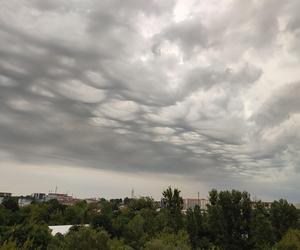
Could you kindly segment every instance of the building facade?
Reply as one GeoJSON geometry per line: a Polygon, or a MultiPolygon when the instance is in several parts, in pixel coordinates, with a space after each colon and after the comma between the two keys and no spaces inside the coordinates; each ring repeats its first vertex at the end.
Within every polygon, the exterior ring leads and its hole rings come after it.
{"type": "Polygon", "coordinates": [[[34,193],[31,195],[34,200],[38,202],[44,202],[46,198],[46,194],[44,193],[34,193]]]}
{"type": "Polygon", "coordinates": [[[73,197],[66,194],[54,193],[50,193],[46,196],[45,201],[49,201],[55,199],[60,203],[66,205],[73,205],[76,201],[77,203],[78,199],[74,199],[73,197]]]}
{"type": "Polygon", "coordinates": [[[24,207],[29,205],[33,202],[33,198],[30,196],[22,196],[18,198],[18,203],[19,207],[24,207]]]}
{"type": "Polygon", "coordinates": [[[201,198],[202,199],[194,198],[187,198],[183,199],[184,204],[183,203],[184,207],[183,205],[183,210],[185,210],[190,209],[188,208],[195,209],[193,208],[197,205],[199,206],[201,210],[207,210],[207,205],[209,204],[209,200],[201,198]]]}
{"type": "Polygon", "coordinates": [[[12,196],[12,193],[6,192],[0,192],[0,197],[7,198],[12,196]]]}

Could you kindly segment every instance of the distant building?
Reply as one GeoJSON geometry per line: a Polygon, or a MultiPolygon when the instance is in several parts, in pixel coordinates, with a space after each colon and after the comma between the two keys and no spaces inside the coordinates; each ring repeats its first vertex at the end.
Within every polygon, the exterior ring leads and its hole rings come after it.
{"type": "Polygon", "coordinates": [[[183,200],[183,210],[186,210],[190,208],[192,209],[197,205],[199,206],[201,210],[207,210],[207,205],[209,204],[209,200],[205,199],[201,198],[203,199],[193,198],[186,198],[184,199],[183,200]]]}
{"type": "Polygon", "coordinates": [[[30,196],[22,196],[18,198],[18,203],[19,207],[24,207],[29,205],[33,202],[33,198],[30,196]]]}
{"type": "Polygon", "coordinates": [[[44,193],[34,193],[31,195],[34,200],[38,202],[44,202],[46,198],[46,194],[44,193]]]}
{"type": "MultiPolygon", "coordinates": [[[[272,204],[272,202],[269,202],[259,201],[266,209],[270,209],[272,204]]],[[[252,208],[256,208],[256,204],[259,202],[256,201],[252,201],[251,204],[252,208]]]]}
{"type": "MultiPolygon", "coordinates": [[[[199,206],[201,210],[207,210],[207,205],[209,204],[209,200],[201,198],[184,198],[183,201],[183,211],[185,211],[190,208],[193,209],[197,205],[199,206]]],[[[160,208],[164,208],[166,206],[166,202],[164,198],[162,198],[160,202],[160,208]]]]}
{"type": "Polygon", "coordinates": [[[74,199],[73,197],[66,194],[53,193],[50,193],[46,196],[45,200],[48,201],[55,199],[60,203],[66,205],[73,205],[78,201],[80,200],[78,199],[74,199]]]}
{"type": "Polygon", "coordinates": [[[83,199],[88,203],[86,204],[97,203],[98,201],[98,199],[96,198],[85,198],[87,199],[83,199]]]}
{"type": "Polygon", "coordinates": [[[161,198],[160,202],[160,206],[158,207],[162,208],[165,208],[166,206],[166,202],[165,198],[161,198]]]}
{"type": "Polygon", "coordinates": [[[7,198],[12,196],[12,193],[6,192],[0,192],[0,197],[7,198]]]}

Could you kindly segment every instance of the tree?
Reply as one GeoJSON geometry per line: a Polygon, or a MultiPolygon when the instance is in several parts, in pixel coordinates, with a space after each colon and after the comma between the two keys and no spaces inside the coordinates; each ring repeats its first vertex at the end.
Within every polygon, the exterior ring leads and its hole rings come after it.
{"type": "Polygon", "coordinates": [[[268,211],[267,210],[263,205],[261,202],[257,202],[254,210],[253,210],[251,222],[251,236],[253,249],[259,250],[270,249],[271,247],[274,243],[274,231],[270,220],[270,216],[268,211]]]}
{"type": "Polygon", "coordinates": [[[139,210],[139,214],[143,217],[144,221],[144,227],[145,233],[146,233],[151,237],[161,230],[160,226],[157,219],[158,213],[158,212],[152,209],[146,208],[139,210]]]}
{"type": "Polygon", "coordinates": [[[129,208],[136,211],[144,208],[155,209],[154,200],[152,198],[146,197],[141,197],[143,198],[136,199],[132,199],[129,203],[129,208]]]}
{"type": "Polygon", "coordinates": [[[0,226],[6,226],[10,224],[14,224],[14,221],[12,217],[13,217],[14,213],[10,210],[6,209],[3,205],[0,204],[0,226]]]}
{"type": "Polygon", "coordinates": [[[124,233],[124,235],[123,235],[127,243],[135,249],[141,249],[145,242],[145,238],[146,236],[144,232],[144,226],[145,222],[143,218],[140,214],[138,214],[133,217],[125,228],[124,233]]]}
{"type": "Polygon", "coordinates": [[[5,241],[1,247],[0,245],[0,250],[13,250],[18,249],[17,246],[16,242],[14,241],[7,240],[9,241],[5,241]]]}
{"type": "Polygon", "coordinates": [[[181,196],[180,197],[180,192],[179,190],[175,188],[173,192],[172,187],[168,187],[163,193],[163,195],[165,203],[165,207],[168,213],[168,225],[176,234],[183,226],[183,220],[181,211],[183,208],[183,200],[181,196]]]}
{"type": "Polygon", "coordinates": [[[287,231],[287,232],[276,246],[276,249],[279,250],[300,250],[300,230],[291,229],[287,231]]]}
{"type": "Polygon", "coordinates": [[[179,231],[177,234],[167,233],[163,233],[159,234],[156,238],[154,238],[145,244],[145,250],[187,250],[191,249],[187,233],[183,231],[179,231]]]}
{"type": "Polygon", "coordinates": [[[275,238],[277,241],[281,239],[283,235],[287,232],[289,228],[294,228],[297,226],[298,216],[297,210],[293,205],[288,203],[286,200],[280,199],[279,201],[275,201],[272,203],[270,211],[272,224],[275,232],[275,238]]]}
{"type": "Polygon", "coordinates": [[[16,199],[12,197],[7,197],[9,198],[5,198],[2,203],[3,206],[7,209],[13,211],[11,212],[16,212],[19,208],[18,204],[16,199]]]}
{"type": "Polygon", "coordinates": [[[109,241],[109,249],[112,250],[133,250],[133,248],[127,245],[121,240],[115,239],[113,239],[109,241]]]}
{"type": "Polygon", "coordinates": [[[98,229],[102,228],[111,234],[114,234],[114,231],[112,225],[112,217],[113,213],[112,206],[109,201],[103,200],[99,202],[99,208],[89,217],[91,217],[91,221],[90,221],[93,228],[98,229]]]}
{"type": "Polygon", "coordinates": [[[208,231],[204,223],[205,217],[205,213],[202,214],[199,206],[197,205],[192,209],[188,209],[186,218],[187,222],[187,230],[191,244],[193,249],[208,249],[212,246],[208,238],[208,231]]]}
{"type": "Polygon", "coordinates": [[[83,215],[82,215],[81,211],[74,206],[70,206],[65,209],[65,213],[64,217],[66,225],[67,224],[81,224],[83,219],[83,215]]]}
{"type": "Polygon", "coordinates": [[[208,214],[209,224],[210,230],[213,236],[212,239],[214,241],[222,248],[226,250],[234,250],[245,249],[243,250],[251,249],[250,238],[250,230],[251,212],[252,212],[250,196],[247,192],[241,192],[234,190],[230,191],[222,191],[219,193],[215,190],[210,191],[210,204],[208,207],[208,214]]]}
{"type": "Polygon", "coordinates": [[[51,238],[51,240],[48,245],[47,250],[63,250],[64,244],[64,236],[62,234],[58,233],[56,235],[51,238]]]}
{"type": "Polygon", "coordinates": [[[109,216],[105,214],[98,214],[94,215],[91,221],[91,224],[94,229],[98,229],[101,228],[107,231],[108,232],[113,233],[113,230],[111,220],[109,216]]]}
{"type": "Polygon", "coordinates": [[[51,238],[50,230],[46,224],[32,224],[29,223],[25,224],[16,225],[9,227],[6,233],[0,236],[4,236],[4,240],[7,241],[13,241],[17,244],[18,248],[35,249],[42,249],[40,250],[46,249],[49,242],[50,242],[51,238]]]}
{"type": "Polygon", "coordinates": [[[103,230],[99,231],[94,230],[88,227],[82,226],[80,227],[79,227],[74,230],[70,230],[70,231],[65,237],[65,239],[63,247],[64,250],[92,250],[96,249],[103,250],[109,250],[109,235],[104,231],[103,230]]]}

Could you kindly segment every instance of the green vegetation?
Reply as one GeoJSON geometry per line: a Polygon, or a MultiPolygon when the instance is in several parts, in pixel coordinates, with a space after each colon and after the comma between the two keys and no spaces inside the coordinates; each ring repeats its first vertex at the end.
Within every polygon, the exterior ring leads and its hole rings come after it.
{"type": "Polygon", "coordinates": [[[35,203],[19,209],[16,198],[6,198],[0,206],[0,250],[24,249],[23,250],[39,249],[43,250],[70,249],[131,250],[140,249],[149,250],[183,250],[187,249],[200,250],[222,250],[265,250],[269,249],[286,250],[300,250],[299,211],[292,205],[288,204],[285,200],[274,201],[270,208],[266,208],[262,202],[251,203],[250,196],[247,192],[231,191],[222,191],[212,190],[209,194],[210,204],[206,210],[201,210],[199,205],[182,213],[183,203],[179,190],[169,187],[163,193],[164,208],[159,209],[157,204],[150,198],[128,199],[115,199],[108,201],[102,198],[99,202],[88,204],[84,201],[77,202],[74,206],[67,206],[60,204],[56,199],[43,203],[35,203]],[[66,235],[57,234],[53,237],[47,225],[63,225],[70,224],[74,225],[66,235]]]}

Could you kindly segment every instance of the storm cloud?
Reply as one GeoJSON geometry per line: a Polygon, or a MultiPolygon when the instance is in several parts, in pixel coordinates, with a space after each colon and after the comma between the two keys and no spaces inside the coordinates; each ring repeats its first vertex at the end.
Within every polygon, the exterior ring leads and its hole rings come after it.
{"type": "Polygon", "coordinates": [[[254,192],[271,197],[277,197],[278,191],[275,187],[280,183],[290,189],[289,199],[300,199],[297,190],[300,186],[298,182],[291,180],[286,176],[300,176],[300,126],[300,6],[297,0],[281,1],[266,0],[262,1],[171,1],[146,0],[62,1],[20,1],[13,0],[0,2],[0,164],[8,161],[41,166],[54,164],[114,171],[118,173],[163,174],[179,175],[184,180],[209,183],[209,186],[219,186],[224,182],[229,187],[243,188],[246,180],[251,183],[247,187],[254,192]],[[269,183],[271,191],[259,191],[254,187],[265,182],[269,183]]]}

